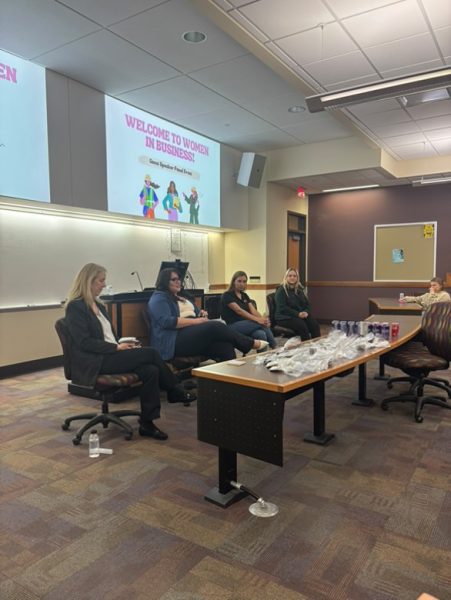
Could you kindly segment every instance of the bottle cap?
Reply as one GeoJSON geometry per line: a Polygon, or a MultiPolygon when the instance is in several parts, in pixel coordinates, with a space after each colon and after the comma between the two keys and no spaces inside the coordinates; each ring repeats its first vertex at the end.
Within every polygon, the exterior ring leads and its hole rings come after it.
{"type": "Polygon", "coordinates": [[[97,430],[93,430],[92,429],[91,434],[97,434],[97,430]]]}

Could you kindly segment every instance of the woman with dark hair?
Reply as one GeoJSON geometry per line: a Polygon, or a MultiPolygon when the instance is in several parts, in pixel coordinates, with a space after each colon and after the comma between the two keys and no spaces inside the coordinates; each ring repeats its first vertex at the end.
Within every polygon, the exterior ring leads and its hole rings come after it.
{"type": "Polygon", "coordinates": [[[411,303],[415,302],[425,309],[435,302],[442,302],[451,301],[451,298],[448,292],[444,291],[444,285],[443,280],[439,277],[433,277],[430,281],[430,286],[428,292],[419,296],[406,296],[399,301],[402,303],[411,303]]]}
{"type": "Polygon", "coordinates": [[[318,323],[311,315],[311,307],[308,299],[300,282],[299,274],[296,269],[290,268],[285,273],[282,283],[275,293],[275,319],[277,323],[284,327],[291,329],[304,340],[320,337],[320,328],[318,323]]]}
{"type": "Polygon", "coordinates": [[[182,286],[179,273],[171,269],[164,269],[160,272],[156,285],[156,290],[152,295],[148,304],[148,309],[151,327],[150,336],[151,346],[157,349],[165,361],[178,357],[202,355],[219,362],[236,358],[235,348],[246,354],[253,348],[258,350],[267,347],[269,343],[242,335],[230,329],[223,323],[219,321],[209,321],[206,311],[201,311],[192,303],[181,295],[182,286]]]}
{"type": "Polygon", "coordinates": [[[238,271],[233,274],[229,287],[226,292],[221,296],[221,316],[229,327],[238,332],[252,337],[256,339],[267,341],[272,348],[275,348],[277,344],[270,328],[270,322],[268,318],[261,315],[252,301],[245,291],[247,286],[247,274],[243,271],[238,271]]]}
{"type": "Polygon", "coordinates": [[[183,389],[155,349],[147,347],[137,347],[132,343],[118,343],[105,306],[98,298],[106,284],[106,269],[94,263],[88,263],[80,271],[76,277],[68,294],[65,306],[67,326],[72,339],[73,347],[71,370],[73,382],[85,386],[93,386],[99,374],[115,374],[132,372],[138,375],[143,384],[139,391],[141,404],[140,435],[151,437],[158,440],[166,440],[168,436],[152,422],[160,417],[160,386],[167,391],[169,402],[184,402],[192,400],[183,389]]]}

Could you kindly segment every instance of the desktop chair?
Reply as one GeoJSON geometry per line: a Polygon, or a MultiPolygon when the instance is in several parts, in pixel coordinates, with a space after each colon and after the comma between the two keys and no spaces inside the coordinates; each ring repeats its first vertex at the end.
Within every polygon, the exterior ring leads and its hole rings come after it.
{"type": "Polygon", "coordinates": [[[275,337],[279,336],[289,338],[297,335],[294,330],[280,325],[275,323],[275,312],[276,308],[275,303],[275,293],[271,293],[266,296],[266,299],[271,326],[271,329],[275,337]]]}
{"type": "Polygon", "coordinates": [[[432,304],[424,313],[422,321],[422,332],[424,347],[417,342],[410,342],[388,353],[384,357],[385,364],[403,370],[409,377],[405,379],[411,383],[409,390],[405,393],[383,400],[380,407],[385,411],[391,402],[415,402],[415,419],[418,423],[423,421],[422,412],[424,405],[429,404],[451,409],[451,403],[445,398],[438,396],[424,395],[424,386],[429,385],[445,391],[451,399],[451,387],[447,380],[428,377],[431,371],[448,369],[451,358],[451,301],[432,304]]]}
{"type": "Polygon", "coordinates": [[[209,319],[221,319],[221,294],[216,294],[214,295],[210,295],[205,297],[205,309],[208,313],[209,319]]]}
{"type": "MultiPolygon", "coordinates": [[[[101,424],[106,429],[110,423],[114,423],[123,429],[125,433],[125,439],[130,440],[133,434],[133,428],[125,421],[120,417],[131,416],[140,416],[141,412],[133,410],[116,410],[109,413],[109,403],[113,393],[122,388],[135,388],[138,390],[141,385],[139,377],[134,373],[122,373],[120,374],[103,374],[99,375],[93,389],[98,392],[102,403],[102,408],[100,413],[96,412],[82,414],[70,417],[64,420],[62,427],[63,430],[68,430],[72,421],[88,419],[88,421],[77,432],[72,441],[74,445],[79,445],[84,433],[96,425],[101,424]]],[[[71,362],[72,340],[64,318],[56,320],[55,327],[56,331],[60,340],[63,352],[63,359],[64,373],[67,380],[71,381],[71,362]]]]}
{"type": "MultiPolygon", "coordinates": [[[[174,357],[171,361],[164,361],[168,367],[179,381],[183,381],[191,378],[191,370],[200,366],[201,363],[209,360],[207,357],[199,355],[193,355],[195,356],[179,357],[174,357]]],[[[149,339],[150,337],[150,321],[147,308],[142,308],[141,315],[146,327],[149,339]]],[[[185,389],[191,389],[191,387],[195,387],[195,385],[191,386],[185,384],[185,389]]],[[[189,406],[191,402],[187,401],[184,405],[189,406]]],[[[195,396],[192,400],[196,400],[195,396]]]]}

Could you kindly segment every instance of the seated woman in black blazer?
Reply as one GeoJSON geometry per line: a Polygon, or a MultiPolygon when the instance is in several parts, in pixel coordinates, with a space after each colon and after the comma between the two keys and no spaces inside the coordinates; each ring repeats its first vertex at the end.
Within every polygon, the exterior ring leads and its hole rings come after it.
{"type": "Polygon", "coordinates": [[[300,282],[298,271],[290,267],[285,274],[282,283],[276,291],[275,296],[275,319],[276,323],[284,327],[291,329],[304,340],[320,337],[320,328],[318,323],[311,315],[311,306],[300,282]]]}
{"type": "Polygon", "coordinates": [[[160,417],[160,386],[167,391],[169,402],[182,402],[193,398],[186,398],[186,394],[156,350],[148,347],[137,347],[131,343],[118,343],[105,307],[98,298],[106,284],[106,268],[93,263],[88,263],[80,270],[71,287],[65,304],[67,325],[72,339],[73,350],[72,359],[72,380],[77,384],[91,386],[95,383],[97,376],[102,373],[108,374],[132,372],[137,374],[143,383],[139,393],[141,402],[140,435],[154,438],[158,440],[166,440],[168,436],[152,422],[160,417]]]}

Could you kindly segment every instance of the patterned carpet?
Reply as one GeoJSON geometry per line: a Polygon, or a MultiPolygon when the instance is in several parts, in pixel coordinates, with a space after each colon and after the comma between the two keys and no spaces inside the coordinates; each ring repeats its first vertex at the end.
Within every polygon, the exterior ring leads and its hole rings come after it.
{"type": "MultiPolygon", "coordinates": [[[[102,446],[115,449],[113,455],[89,459],[86,442],[74,448],[71,433],[60,430],[63,417],[99,407],[96,401],[68,395],[61,368],[1,381],[1,488],[0,597],[4,600],[154,600],[327,600],[414,600],[424,590],[443,600],[451,599],[451,411],[427,406],[422,425],[414,422],[412,405],[392,405],[388,411],[352,406],[357,384],[357,374],[327,383],[327,429],[337,436],[326,448],[302,442],[303,434],[312,430],[311,392],[287,402],[285,418],[285,465],[282,469],[240,456],[239,480],[279,506],[281,512],[273,519],[259,519],[248,513],[249,498],[224,510],[206,502],[202,496],[216,484],[217,450],[196,440],[196,408],[164,403],[160,427],[171,436],[166,443],[134,436],[128,443],[115,427],[100,431],[102,446]]],[[[384,383],[372,379],[378,364],[369,365],[368,395],[378,402],[387,394],[384,383]]]]}

